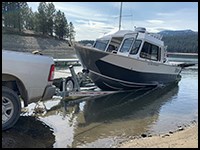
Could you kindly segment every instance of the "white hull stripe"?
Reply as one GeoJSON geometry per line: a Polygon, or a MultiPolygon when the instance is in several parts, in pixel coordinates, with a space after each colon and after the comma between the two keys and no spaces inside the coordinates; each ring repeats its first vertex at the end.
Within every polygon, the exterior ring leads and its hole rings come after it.
{"type": "Polygon", "coordinates": [[[102,83],[104,84],[108,87],[112,89],[118,90],[122,90],[124,88],[120,88],[112,86],[104,82],[102,83]]]}
{"type": "Polygon", "coordinates": [[[99,73],[95,72],[91,70],[89,70],[91,73],[92,71],[92,73],[107,79],[112,80],[123,83],[127,84],[138,85],[139,87],[139,85],[143,86],[150,85],[155,85],[155,84],[141,83],[130,82],[126,81],[113,78],[103,75],[99,73]]]}

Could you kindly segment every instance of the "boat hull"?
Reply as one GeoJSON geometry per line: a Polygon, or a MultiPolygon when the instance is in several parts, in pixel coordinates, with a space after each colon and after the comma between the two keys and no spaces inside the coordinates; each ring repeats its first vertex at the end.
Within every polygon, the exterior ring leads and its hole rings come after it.
{"type": "Polygon", "coordinates": [[[83,67],[89,70],[89,76],[97,86],[103,90],[127,90],[135,88],[150,87],[178,82],[180,79],[180,75],[181,68],[179,67],[172,66],[146,61],[139,60],[122,56],[116,54],[104,52],[94,48],[80,45],[75,45],[75,49],[78,57],[83,67]]]}

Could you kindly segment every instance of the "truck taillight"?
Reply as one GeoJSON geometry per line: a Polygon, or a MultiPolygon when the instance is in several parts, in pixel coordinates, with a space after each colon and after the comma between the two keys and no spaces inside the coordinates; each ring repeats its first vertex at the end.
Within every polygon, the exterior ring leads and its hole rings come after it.
{"type": "Polygon", "coordinates": [[[48,81],[53,81],[54,77],[55,65],[53,64],[52,63],[49,74],[48,81]]]}

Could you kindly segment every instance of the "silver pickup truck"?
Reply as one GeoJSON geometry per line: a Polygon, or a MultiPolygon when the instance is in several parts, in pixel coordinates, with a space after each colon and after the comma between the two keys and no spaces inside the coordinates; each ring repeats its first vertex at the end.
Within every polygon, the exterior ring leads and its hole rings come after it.
{"type": "Polygon", "coordinates": [[[51,99],[55,92],[56,87],[53,85],[54,71],[54,62],[52,57],[39,55],[35,55],[31,53],[19,52],[10,51],[6,50],[2,50],[2,131],[12,127],[16,123],[19,118],[21,112],[21,108],[28,106],[31,102],[35,102],[40,100],[44,100],[51,99]]]}

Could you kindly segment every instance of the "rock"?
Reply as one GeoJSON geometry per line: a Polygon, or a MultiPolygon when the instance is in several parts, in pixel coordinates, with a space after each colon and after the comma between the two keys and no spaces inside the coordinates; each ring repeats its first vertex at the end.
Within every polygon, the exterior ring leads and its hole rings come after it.
{"type": "Polygon", "coordinates": [[[183,127],[180,127],[179,126],[178,131],[181,131],[185,129],[183,127]]]}
{"type": "Polygon", "coordinates": [[[166,134],[162,136],[162,138],[167,136],[171,136],[168,134],[166,134]]]}
{"type": "Polygon", "coordinates": [[[142,134],[140,135],[144,138],[148,136],[146,134],[142,134]]]}

